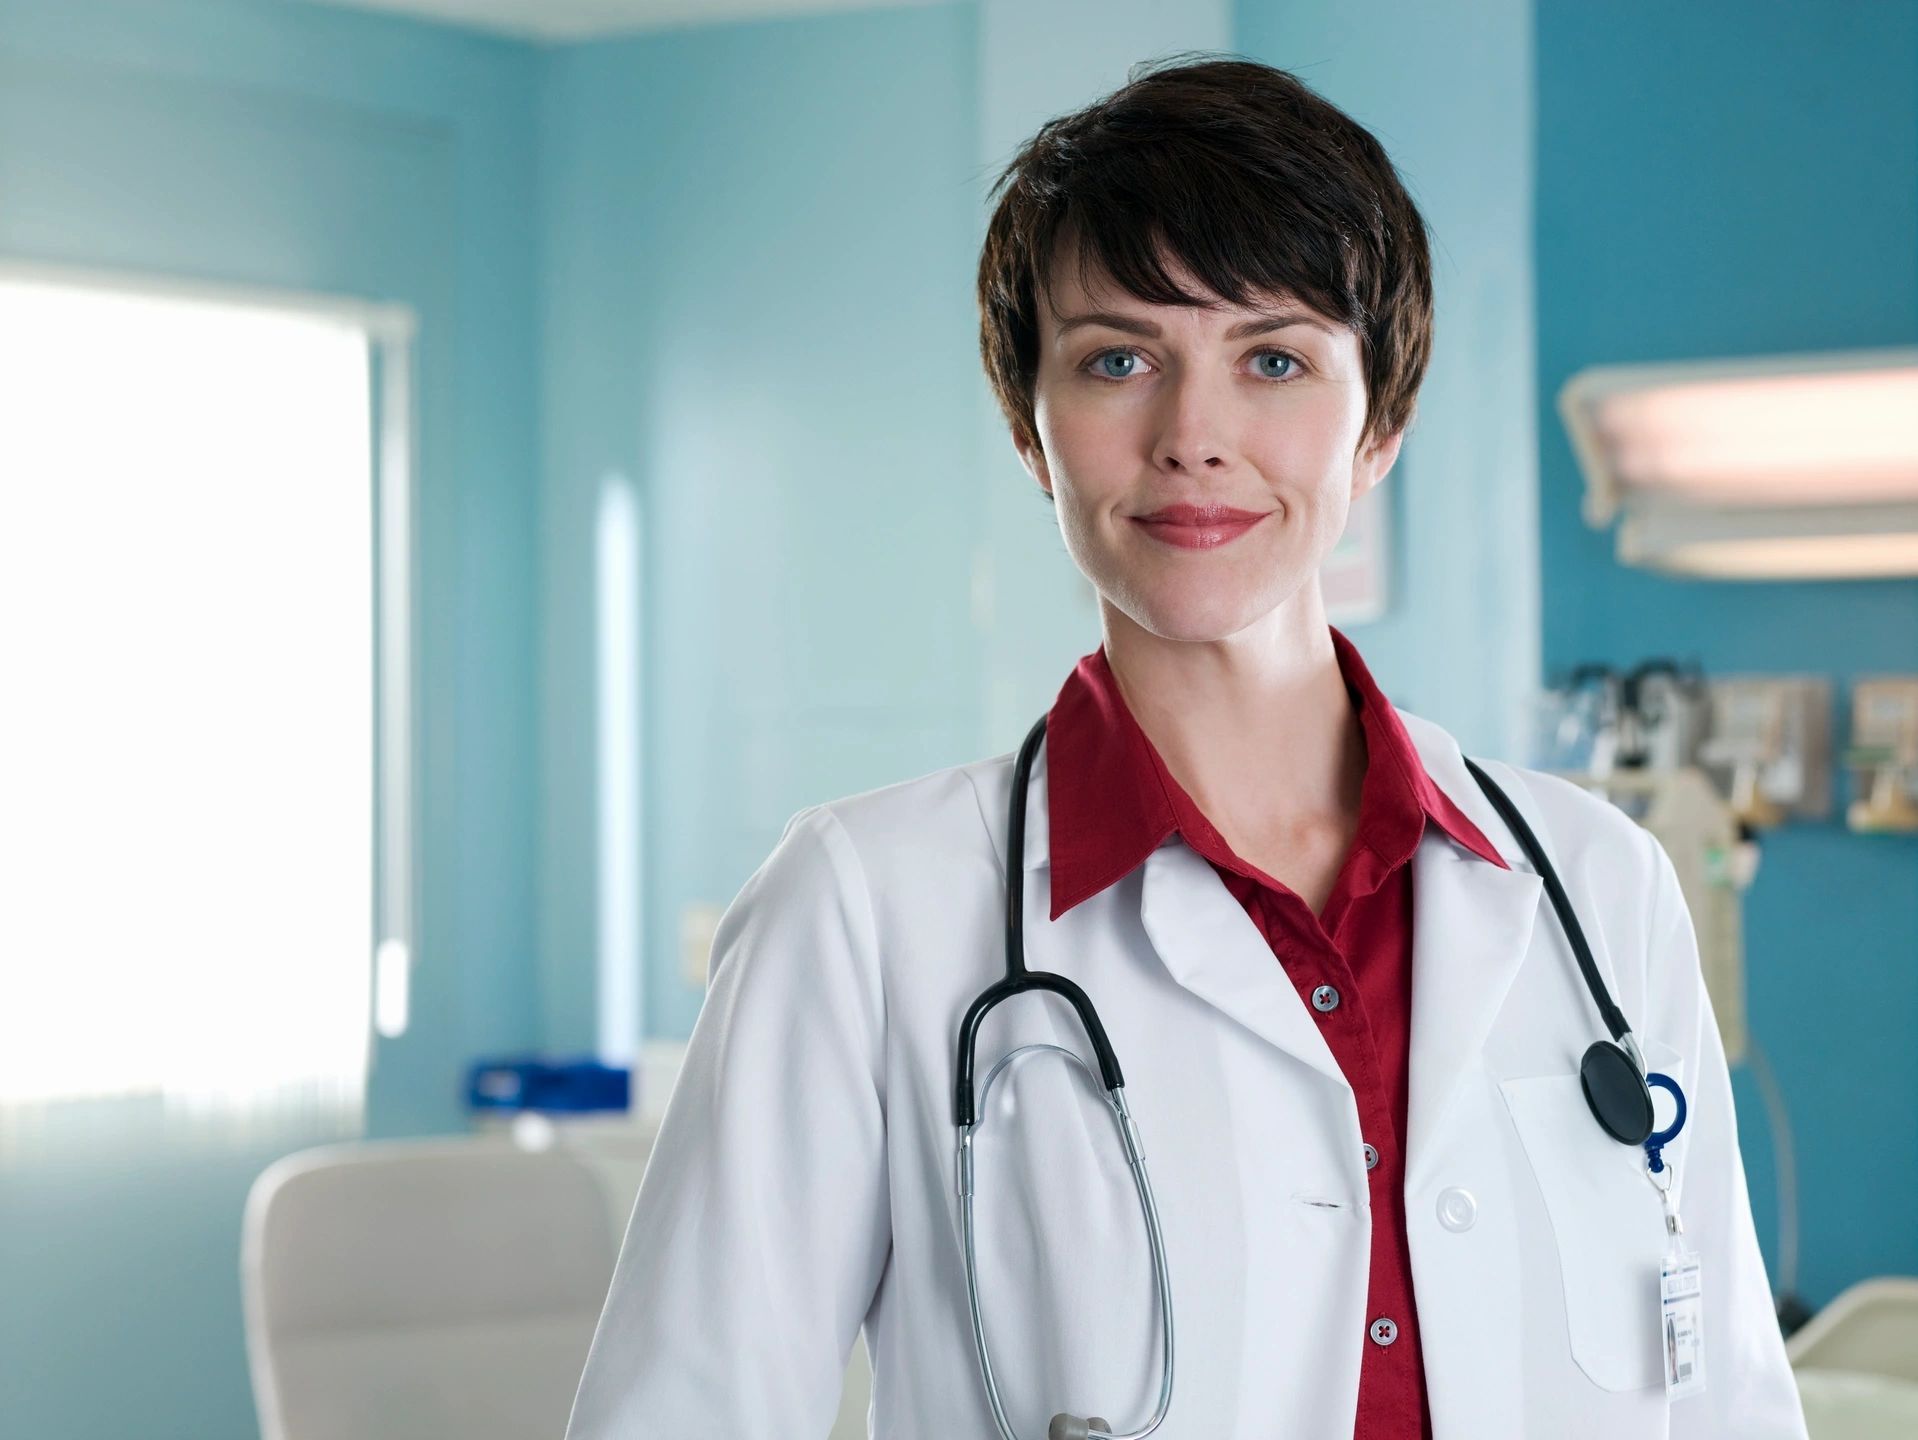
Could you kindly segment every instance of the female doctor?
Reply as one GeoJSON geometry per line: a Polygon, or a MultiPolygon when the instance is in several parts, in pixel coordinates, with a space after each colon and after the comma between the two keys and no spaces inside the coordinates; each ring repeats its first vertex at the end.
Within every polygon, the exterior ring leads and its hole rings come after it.
{"type": "Polygon", "coordinates": [[[1394,708],[1325,613],[1319,574],[1356,498],[1384,480],[1398,452],[1431,349],[1432,295],[1424,223],[1373,136],[1288,74],[1240,60],[1178,61],[1039,131],[1002,175],[978,274],[984,362],[1021,457],[1101,602],[1103,644],[1079,661],[1021,750],[802,810],[727,910],[715,935],[711,985],[639,1193],[567,1429],[568,1440],[826,1435],[852,1342],[863,1326],[874,1368],[872,1434],[910,1439],[1160,1434],[1170,1440],[1516,1440],[1571,1437],[1781,1440],[1806,1434],[1749,1211],[1726,1065],[1673,866],[1654,838],[1618,810],[1551,774],[1468,757],[1441,725],[1394,708]]]}

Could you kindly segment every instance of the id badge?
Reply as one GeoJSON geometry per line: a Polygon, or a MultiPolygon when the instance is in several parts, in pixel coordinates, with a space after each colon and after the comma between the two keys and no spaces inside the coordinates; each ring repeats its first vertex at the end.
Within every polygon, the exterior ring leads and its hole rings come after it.
{"type": "Polygon", "coordinates": [[[1703,1392],[1706,1382],[1702,1333],[1702,1283],[1699,1256],[1684,1248],[1668,1253],[1661,1265],[1661,1340],[1668,1399],[1678,1399],[1703,1392]]]}

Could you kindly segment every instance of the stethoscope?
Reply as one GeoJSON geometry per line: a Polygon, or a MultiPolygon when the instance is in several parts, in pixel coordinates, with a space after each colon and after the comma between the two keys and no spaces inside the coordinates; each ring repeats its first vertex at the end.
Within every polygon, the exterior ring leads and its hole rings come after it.
{"type": "MultiPolygon", "coordinates": [[[[978,1125],[973,1078],[977,1032],[987,1013],[1000,1002],[1027,990],[1049,990],[1063,997],[1076,1011],[1095,1051],[1107,1100],[1124,1145],[1147,1230],[1158,1287],[1163,1337],[1163,1374],[1154,1414],[1140,1429],[1120,1432],[1098,1417],[1054,1414],[1047,1440],[1142,1440],[1160,1426],[1170,1406],[1174,1363],[1173,1312],[1163,1238],[1137,1129],[1127,1107],[1120,1067],[1095,1008],[1079,985],[1058,974],[1026,970],[1023,945],[1023,847],[1027,793],[1032,763],[1045,734],[1047,718],[1042,716],[1029,731],[1016,758],[1011,789],[1006,862],[1006,977],[982,991],[966,1011],[959,1033],[955,1106],[959,1139],[957,1156],[962,1235],[972,1330],[989,1402],[1003,1440],[1017,1440],[1006,1417],[987,1346],[979,1294],[975,1248],[973,1137],[978,1125]]],[[[1667,1170],[1659,1151],[1678,1134],[1687,1116],[1682,1089],[1667,1075],[1646,1072],[1642,1054],[1626,1020],[1611,999],[1565,891],[1529,826],[1501,788],[1467,756],[1467,767],[1509,828],[1517,835],[1548,894],[1611,1040],[1594,1041],[1581,1059],[1580,1078],[1587,1103],[1602,1130],[1623,1144],[1645,1146],[1651,1172],[1667,1170]],[[1678,1106],[1673,1125],[1654,1134],[1651,1086],[1668,1089],[1678,1106]]],[[[1091,1081],[1091,1070],[1077,1053],[1056,1044],[1031,1044],[1009,1051],[987,1074],[976,1098],[982,1107],[995,1078],[1017,1055],[1054,1050],[1078,1066],[1091,1081]]]]}

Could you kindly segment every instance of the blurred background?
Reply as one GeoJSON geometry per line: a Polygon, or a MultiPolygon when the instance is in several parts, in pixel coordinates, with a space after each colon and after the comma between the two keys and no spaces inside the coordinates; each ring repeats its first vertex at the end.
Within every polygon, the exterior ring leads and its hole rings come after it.
{"type": "MultiPolygon", "coordinates": [[[[1568,0],[945,0],[0,0],[0,1434],[77,1440],[559,1435],[678,1051],[700,1007],[712,925],[798,808],[1012,749],[1099,633],[1094,600],[1015,455],[980,371],[972,285],[990,181],[1037,124],[1122,84],[1137,61],[1202,48],[1289,68],[1379,136],[1433,229],[1437,346],[1416,422],[1390,480],[1358,507],[1326,581],[1329,608],[1393,700],[1483,753],[1575,775],[1658,833],[1684,880],[1733,1073],[1754,1215],[1818,1437],[1885,1435],[1918,1411],[1918,449],[1918,0],[1578,4],[1568,0]]],[[[838,1434],[865,1434],[857,1349],[838,1434]]]]}

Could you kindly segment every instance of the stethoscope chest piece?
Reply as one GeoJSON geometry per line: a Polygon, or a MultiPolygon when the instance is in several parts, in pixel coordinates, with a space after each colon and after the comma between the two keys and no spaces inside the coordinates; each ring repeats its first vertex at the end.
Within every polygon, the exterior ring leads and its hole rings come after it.
{"type": "Polygon", "coordinates": [[[1602,1128],[1615,1139],[1627,1145],[1641,1145],[1653,1131],[1654,1110],[1646,1081],[1631,1057],[1618,1043],[1603,1040],[1594,1042],[1584,1054],[1580,1069],[1581,1084],[1589,1107],[1602,1128]]]}

